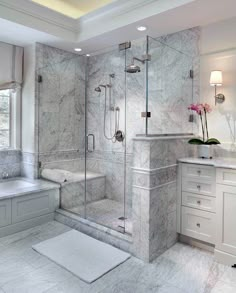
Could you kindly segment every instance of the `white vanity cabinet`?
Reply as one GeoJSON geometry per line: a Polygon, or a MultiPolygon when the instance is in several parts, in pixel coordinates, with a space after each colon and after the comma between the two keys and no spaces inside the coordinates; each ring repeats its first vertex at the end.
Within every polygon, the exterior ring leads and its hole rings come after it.
{"type": "Polygon", "coordinates": [[[178,232],[182,235],[190,237],[190,243],[193,239],[203,241],[216,247],[214,251],[216,260],[222,263],[230,265],[236,264],[236,161],[234,162],[235,168],[232,165],[232,160],[228,160],[229,166],[225,159],[209,160],[209,166],[203,160],[203,164],[193,163],[200,160],[188,158],[180,160],[178,171],[178,202],[177,206],[178,216],[177,220],[178,226],[178,232]]]}
{"type": "Polygon", "coordinates": [[[215,180],[215,168],[211,166],[205,166],[194,164],[182,164],[181,165],[181,176],[180,201],[180,232],[183,235],[213,244],[215,243],[216,229],[215,222],[216,224],[216,194],[215,189],[216,185],[215,180]]]}
{"type": "Polygon", "coordinates": [[[236,264],[236,170],[226,169],[222,169],[218,168],[217,171],[217,186],[216,184],[217,196],[216,205],[217,221],[216,252],[216,258],[223,262],[231,265],[236,264]]]}

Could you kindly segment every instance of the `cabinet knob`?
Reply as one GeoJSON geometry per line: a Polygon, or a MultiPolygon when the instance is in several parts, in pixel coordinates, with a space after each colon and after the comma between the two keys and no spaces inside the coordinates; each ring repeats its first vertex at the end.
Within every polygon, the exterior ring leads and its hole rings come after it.
{"type": "Polygon", "coordinates": [[[197,223],[196,226],[199,227],[200,227],[200,223],[197,223]]]}
{"type": "Polygon", "coordinates": [[[197,187],[200,191],[201,186],[199,185],[197,185],[197,187]]]}
{"type": "Polygon", "coordinates": [[[198,170],[197,172],[200,177],[201,171],[202,170],[198,170]]]}
{"type": "Polygon", "coordinates": [[[201,204],[201,201],[199,200],[197,200],[197,204],[201,204]]]}

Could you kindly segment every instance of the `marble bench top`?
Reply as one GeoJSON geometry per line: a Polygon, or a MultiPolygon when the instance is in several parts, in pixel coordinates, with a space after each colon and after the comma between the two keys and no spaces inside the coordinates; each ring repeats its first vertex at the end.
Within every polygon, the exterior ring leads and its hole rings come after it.
{"type": "Polygon", "coordinates": [[[3,180],[0,181],[0,199],[4,199],[16,197],[29,194],[48,190],[59,189],[61,185],[44,180],[38,179],[29,179],[22,177],[14,177],[16,178],[11,178],[3,180]],[[19,186],[19,181],[24,183],[25,181],[26,185],[19,186]]]}
{"type": "Polygon", "coordinates": [[[198,158],[191,157],[187,158],[184,158],[178,159],[179,162],[193,164],[198,164],[202,165],[213,166],[217,168],[223,168],[236,169],[236,158],[223,158],[219,157],[219,158],[208,159],[204,159],[198,158]]]}

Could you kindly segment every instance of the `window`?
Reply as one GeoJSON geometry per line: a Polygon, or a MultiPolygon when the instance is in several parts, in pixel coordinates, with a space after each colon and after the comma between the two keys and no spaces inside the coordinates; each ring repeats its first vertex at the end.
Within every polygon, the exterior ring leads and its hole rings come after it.
{"type": "Polygon", "coordinates": [[[11,101],[10,103],[11,90],[10,90],[6,89],[8,90],[0,90],[0,148],[9,148],[11,145],[11,119],[10,121],[11,113],[11,101]]]}

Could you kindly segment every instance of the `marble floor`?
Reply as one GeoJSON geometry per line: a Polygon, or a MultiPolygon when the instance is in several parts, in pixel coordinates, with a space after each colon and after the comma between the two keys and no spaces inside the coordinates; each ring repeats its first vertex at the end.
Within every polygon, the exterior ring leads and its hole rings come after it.
{"type": "Polygon", "coordinates": [[[212,254],[183,244],[178,243],[157,259],[152,264],[146,264],[139,260],[133,257],[110,272],[95,282],[89,285],[80,280],[70,273],[32,250],[31,246],[43,240],[48,239],[71,229],[70,228],[54,221],[4,238],[0,238],[0,293],[40,293],[44,292],[51,293],[147,293],[151,292],[164,293],[236,293],[236,270],[226,266],[218,264],[214,261],[212,254]]]}
{"type": "MultiPolygon", "coordinates": [[[[127,218],[124,222],[124,220],[121,220],[118,218],[124,215],[124,207],[123,203],[114,200],[108,199],[101,199],[103,200],[94,201],[89,203],[88,202],[86,206],[87,214],[87,218],[88,218],[97,223],[115,230],[120,230],[119,227],[120,226],[124,227],[125,225],[125,230],[127,234],[132,234],[132,223],[131,214],[132,214],[131,210],[132,209],[127,207],[126,214],[127,212],[127,218]]],[[[77,214],[83,214],[84,212],[84,206],[78,206],[67,210],[69,210],[77,214]]]]}

